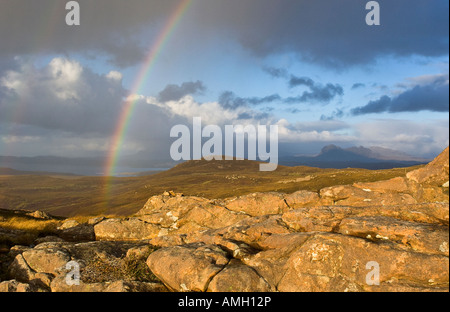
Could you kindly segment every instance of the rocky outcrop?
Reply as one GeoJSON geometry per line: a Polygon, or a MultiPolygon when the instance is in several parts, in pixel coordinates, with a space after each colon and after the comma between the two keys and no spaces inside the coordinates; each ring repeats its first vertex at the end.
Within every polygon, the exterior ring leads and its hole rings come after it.
{"type": "Polygon", "coordinates": [[[448,190],[443,186],[448,180],[448,148],[441,155],[428,165],[400,177],[384,181],[355,183],[324,188],[315,192],[300,190],[291,194],[273,193],[258,193],[222,200],[213,200],[168,192],[151,198],[136,215],[125,218],[95,218],[84,224],[69,220],[61,225],[56,235],[35,240],[36,246],[16,246],[10,249],[8,255],[6,281],[0,282],[0,291],[86,291],[90,292],[139,291],[215,292],[280,291],[287,292],[310,291],[449,291],[449,203],[448,190]],[[67,283],[70,262],[78,263],[80,271],[80,283],[74,286],[67,283]]]}
{"type": "Polygon", "coordinates": [[[3,285],[4,290],[13,291],[17,289],[16,285],[20,285],[20,290],[25,288],[21,286],[23,284],[29,285],[29,289],[36,291],[68,292],[92,292],[103,291],[107,292],[126,291],[149,291],[158,292],[168,290],[151,272],[145,264],[146,259],[153,250],[146,244],[142,243],[108,242],[98,242],[94,241],[83,243],[60,242],[42,243],[33,248],[27,247],[15,247],[10,250],[9,255],[13,259],[9,266],[8,276],[15,281],[10,285],[3,285]],[[72,279],[70,274],[74,269],[78,270],[80,279],[78,283],[67,283],[68,276],[72,279]],[[137,250],[141,250],[140,254],[137,250]]]}
{"type": "Polygon", "coordinates": [[[226,252],[217,246],[200,243],[172,247],[159,250],[151,254],[147,260],[147,264],[151,268],[152,272],[162,280],[166,286],[175,291],[195,291],[199,292],[206,291],[212,278],[220,272],[226,265],[229,261],[226,252]]]}
{"type": "Polygon", "coordinates": [[[449,181],[449,147],[447,147],[437,158],[424,167],[408,173],[407,178],[418,183],[436,186],[441,186],[445,183],[449,181]]]}

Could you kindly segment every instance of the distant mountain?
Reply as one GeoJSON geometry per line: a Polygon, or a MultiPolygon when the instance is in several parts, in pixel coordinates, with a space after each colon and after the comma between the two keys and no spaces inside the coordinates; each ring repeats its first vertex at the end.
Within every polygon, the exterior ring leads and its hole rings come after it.
{"type": "Polygon", "coordinates": [[[403,152],[376,146],[367,148],[361,146],[359,147],[352,147],[345,149],[357,154],[365,156],[369,158],[381,160],[409,161],[422,162],[428,162],[432,159],[421,158],[412,156],[407,154],[403,152]]]}
{"type": "Polygon", "coordinates": [[[428,163],[428,159],[419,158],[408,155],[402,152],[380,147],[373,147],[367,148],[362,146],[356,147],[344,148],[334,145],[329,145],[322,148],[320,154],[313,156],[289,156],[280,158],[280,164],[287,166],[309,166],[321,168],[334,168],[338,169],[352,167],[352,168],[373,169],[387,169],[413,166],[428,163]]]}
{"type": "MultiPolygon", "coordinates": [[[[335,145],[329,145],[322,148],[320,154],[313,156],[280,156],[279,165],[290,166],[307,166],[321,168],[332,168],[339,169],[352,167],[352,168],[375,169],[386,169],[406,167],[427,163],[431,160],[414,157],[398,151],[379,147],[372,147],[368,148],[360,146],[358,147],[342,148],[335,145]]],[[[77,175],[100,176],[104,174],[104,165],[105,161],[104,157],[78,158],[59,157],[53,156],[25,157],[0,156],[0,167],[6,168],[10,168],[8,174],[6,169],[3,169],[3,175],[12,175],[25,174],[41,172],[42,173],[56,173],[65,174],[69,173],[77,175]],[[26,173],[15,172],[10,170],[22,171],[26,173]]],[[[138,153],[138,154],[125,157],[117,163],[117,176],[145,175],[160,171],[158,169],[169,169],[181,163],[165,159],[160,155],[160,159],[155,158],[146,153],[138,153]]]]}
{"type": "MultiPolygon", "coordinates": [[[[0,167],[7,168],[18,171],[38,173],[38,172],[51,173],[58,173],[62,174],[71,173],[76,175],[99,176],[104,175],[105,158],[101,157],[93,157],[77,158],[50,156],[25,157],[5,156],[0,156],[0,167]]],[[[127,173],[137,172],[158,171],[153,169],[163,168],[163,169],[172,167],[177,163],[168,161],[151,159],[145,160],[138,160],[133,157],[128,157],[123,160],[119,161],[117,165],[117,169],[118,173],[124,172],[127,173]]]]}
{"type": "Polygon", "coordinates": [[[1,167],[0,168],[0,175],[7,176],[31,175],[40,175],[47,176],[51,175],[64,176],[76,176],[75,174],[67,173],[54,172],[38,171],[22,171],[9,168],[1,167]]]}

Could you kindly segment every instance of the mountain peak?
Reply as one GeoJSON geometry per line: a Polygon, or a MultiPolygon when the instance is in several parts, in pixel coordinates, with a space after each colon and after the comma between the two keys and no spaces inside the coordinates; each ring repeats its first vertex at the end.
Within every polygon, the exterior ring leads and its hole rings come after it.
{"type": "Polygon", "coordinates": [[[342,148],[336,145],[332,144],[326,146],[324,146],[321,151],[321,154],[327,153],[334,150],[342,150],[342,148]]]}

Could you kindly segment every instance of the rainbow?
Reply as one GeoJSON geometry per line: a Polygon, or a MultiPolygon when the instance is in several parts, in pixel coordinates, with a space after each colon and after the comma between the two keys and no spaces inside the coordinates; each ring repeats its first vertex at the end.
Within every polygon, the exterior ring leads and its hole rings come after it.
{"type": "Polygon", "coordinates": [[[180,2],[176,7],[153,44],[145,60],[144,64],[136,77],[132,86],[130,94],[123,107],[112,138],[112,143],[107,156],[104,172],[107,177],[111,177],[114,175],[117,162],[121,147],[129,125],[137,100],[137,98],[132,96],[138,94],[141,89],[145,84],[158,57],[173,33],[182,18],[194,0],[180,0],[180,2]]]}

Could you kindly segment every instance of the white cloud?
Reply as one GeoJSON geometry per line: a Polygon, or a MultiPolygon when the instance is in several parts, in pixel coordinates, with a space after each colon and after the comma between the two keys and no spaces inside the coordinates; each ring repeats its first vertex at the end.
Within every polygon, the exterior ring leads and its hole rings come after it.
{"type": "Polygon", "coordinates": [[[7,144],[20,143],[26,143],[35,142],[40,140],[40,137],[36,136],[25,136],[9,135],[5,135],[0,137],[3,142],[7,144]]]}
{"type": "Polygon", "coordinates": [[[117,81],[121,81],[123,77],[122,73],[121,73],[117,71],[110,71],[106,76],[106,78],[117,81]]]}
{"type": "Polygon", "coordinates": [[[423,156],[429,156],[436,155],[449,145],[449,125],[448,120],[425,120],[420,122],[404,120],[393,120],[388,119],[384,120],[377,120],[361,123],[354,126],[356,136],[358,145],[369,146],[378,146],[403,151],[412,155],[423,156]]]}
{"type": "Polygon", "coordinates": [[[52,90],[57,98],[63,101],[73,99],[80,100],[78,89],[86,87],[81,79],[83,71],[82,65],[77,62],[69,60],[64,58],[54,58],[48,66],[48,70],[50,74],[49,77],[44,77],[49,79],[49,83],[52,84],[52,90]]]}
{"type": "Polygon", "coordinates": [[[120,73],[115,72],[105,75],[99,75],[84,67],[77,61],[60,57],[56,57],[49,62],[47,66],[39,68],[28,62],[19,60],[19,65],[17,69],[8,71],[0,77],[0,88],[6,88],[9,92],[4,92],[0,100],[0,122],[9,122],[74,133],[101,133],[106,134],[112,132],[116,120],[121,108],[123,97],[126,92],[119,81],[109,79],[113,77],[118,78],[120,73]]]}

